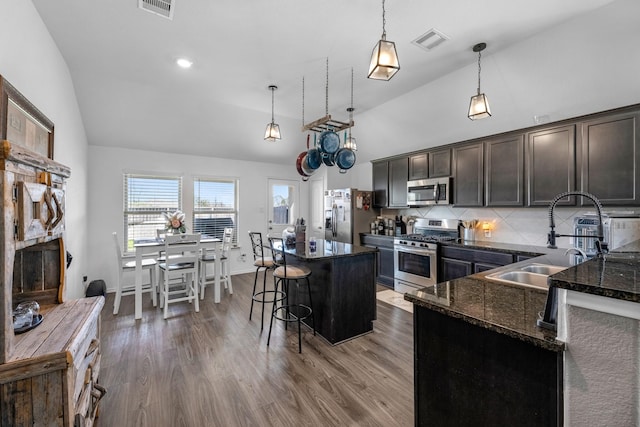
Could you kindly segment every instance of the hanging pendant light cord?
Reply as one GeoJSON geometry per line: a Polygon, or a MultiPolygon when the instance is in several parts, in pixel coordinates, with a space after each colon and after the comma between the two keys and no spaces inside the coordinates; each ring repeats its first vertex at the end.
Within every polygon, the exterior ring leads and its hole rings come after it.
{"type": "Polygon", "coordinates": [[[382,24],[383,28],[382,39],[385,40],[386,40],[386,28],[385,30],[386,24],[386,20],[385,13],[386,15],[385,6],[385,0],[382,0],[382,24]]]}
{"type": "Polygon", "coordinates": [[[274,120],[274,93],[275,89],[273,88],[271,88],[272,94],[272,125],[275,121],[274,120]]]}
{"type": "Polygon", "coordinates": [[[479,96],[481,92],[480,92],[481,68],[481,51],[479,51],[478,54],[478,84],[477,93],[479,96]]]}
{"type": "Polygon", "coordinates": [[[304,112],[305,102],[305,92],[304,94],[305,88],[305,80],[303,75],[302,82],[302,127],[304,130],[305,123],[304,119],[304,115],[305,111],[304,112]]]}

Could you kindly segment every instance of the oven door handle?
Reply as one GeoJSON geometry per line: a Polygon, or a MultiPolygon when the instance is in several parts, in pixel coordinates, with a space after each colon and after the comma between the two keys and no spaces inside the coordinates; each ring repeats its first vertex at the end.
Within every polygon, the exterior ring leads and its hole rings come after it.
{"type": "Polygon", "coordinates": [[[436,249],[426,248],[415,248],[409,247],[402,245],[404,246],[396,246],[394,247],[394,251],[399,252],[414,253],[412,254],[425,255],[436,256],[437,251],[436,249]]]}

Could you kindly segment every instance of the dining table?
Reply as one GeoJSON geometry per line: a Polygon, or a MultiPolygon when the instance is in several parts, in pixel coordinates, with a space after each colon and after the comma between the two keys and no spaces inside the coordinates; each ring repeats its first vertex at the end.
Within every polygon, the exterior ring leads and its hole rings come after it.
{"type": "MultiPolygon", "coordinates": [[[[134,243],[135,255],[135,319],[142,319],[142,261],[146,255],[160,252],[164,246],[164,240],[160,238],[155,239],[150,239],[138,240],[134,243]]],[[[221,255],[221,246],[222,240],[218,238],[204,237],[200,241],[202,250],[207,250],[214,249],[215,253],[214,270],[215,270],[214,293],[214,302],[219,304],[221,291],[220,286],[220,277],[221,265],[220,261],[221,255]]]]}

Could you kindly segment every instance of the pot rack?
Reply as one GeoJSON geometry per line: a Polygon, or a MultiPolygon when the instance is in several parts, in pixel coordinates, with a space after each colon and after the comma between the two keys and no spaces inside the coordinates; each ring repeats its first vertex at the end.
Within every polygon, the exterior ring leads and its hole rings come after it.
{"type": "Polygon", "coordinates": [[[354,121],[351,119],[347,122],[336,120],[332,118],[328,111],[328,100],[329,78],[329,63],[327,57],[326,64],[326,73],[325,96],[325,116],[309,123],[305,124],[304,121],[304,78],[303,76],[302,103],[302,115],[303,121],[302,132],[311,131],[317,132],[332,131],[338,132],[349,129],[354,126],[354,121]]]}

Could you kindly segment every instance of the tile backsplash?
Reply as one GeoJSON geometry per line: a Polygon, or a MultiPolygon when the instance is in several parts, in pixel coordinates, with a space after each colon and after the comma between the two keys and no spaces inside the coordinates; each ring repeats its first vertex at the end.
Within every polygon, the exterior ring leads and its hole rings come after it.
{"type": "MultiPolygon", "coordinates": [[[[405,217],[468,220],[478,219],[478,225],[475,235],[477,241],[485,241],[538,246],[546,246],[549,229],[549,208],[468,208],[448,206],[436,206],[427,208],[394,210],[388,209],[382,209],[382,215],[394,217],[399,214],[405,217]],[[484,221],[489,223],[491,228],[491,237],[486,237],[481,227],[484,221]]],[[[574,217],[585,214],[589,212],[593,213],[594,209],[571,207],[556,207],[554,211],[554,219],[557,233],[564,234],[573,234],[573,223],[574,217]]],[[[556,243],[559,248],[568,248],[573,246],[573,239],[566,237],[558,237],[556,243]]],[[[609,209],[605,208],[603,212],[638,212],[638,209],[614,208],[609,209]]]]}

